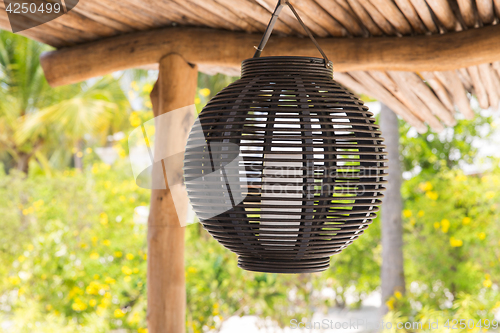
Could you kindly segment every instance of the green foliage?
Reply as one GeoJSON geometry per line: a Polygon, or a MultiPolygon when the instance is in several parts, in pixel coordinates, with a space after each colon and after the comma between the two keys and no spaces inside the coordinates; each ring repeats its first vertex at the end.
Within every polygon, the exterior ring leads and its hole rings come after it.
{"type": "Polygon", "coordinates": [[[26,179],[16,173],[0,178],[0,190],[1,194],[0,213],[8,218],[1,220],[0,237],[4,240],[0,246],[1,294],[10,296],[3,301],[2,308],[11,307],[11,311],[3,313],[2,320],[25,318],[15,322],[17,332],[33,332],[37,319],[44,325],[47,320],[50,327],[76,327],[79,331],[106,332],[115,327],[125,327],[137,329],[145,327],[146,242],[145,225],[134,222],[134,208],[139,205],[145,205],[149,198],[149,191],[137,188],[129,173],[122,171],[129,166],[123,163],[112,170],[104,164],[97,164],[86,174],[71,172],[57,173],[51,178],[32,176],[26,179]],[[21,201],[22,196],[28,200],[21,201]]]}
{"type": "Polygon", "coordinates": [[[421,168],[423,173],[432,174],[440,170],[444,167],[450,169],[459,166],[459,163],[472,163],[478,152],[478,148],[473,143],[474,140],[487,140],[492,133],[491,122],[491,117],[486,117],[478,113],[473,120],[459,120],[456,126],[447,128],[440,134],[430,131],[424,134],[417,134],[415,130],[407,123],[400,119],[400,137],[401,153],[404,171],[411,171],[418,167],[421,168]],[[408,133],[416,133],[411,135],[408,133]]]}
{"type": "Polygon", "coordinates": [[[451,171],[444,170],[427,182],[417,177],[404,184],[405,202],[405,254],[406,263],[405,270],[408,280],[427,288],[418,295],[424,303],[436,308],[443,307],[450,297],[454,299],[460,292],[470,295],[477,295],[490,292],[493,284],[499,285],[500,268],[499,261],[500,230],[498,228],[499,218],[498,213],[500,201],[498,190],[500,183],[500,170],[496,169],[486,174],[475,176],[465,176],[461,170],[451,171]]]}
{"type": "Polygon", "coordinates": [[[83,139],[84,135],[90,135],[94,141],[103,143],[108,135],[112,134],[123,128],[128,117],[129,103],[117,79],[109,76],[87,82],[55,88],[51,88],[45,79],[39,60],[40,55],[47,47],[21,36],[0,30],[0,103],[0,159],[7,162],[7,167],[27,172],[30,160],[34,157],[47,169],[59,166],[66,167],[76,145],[83,139]]]}

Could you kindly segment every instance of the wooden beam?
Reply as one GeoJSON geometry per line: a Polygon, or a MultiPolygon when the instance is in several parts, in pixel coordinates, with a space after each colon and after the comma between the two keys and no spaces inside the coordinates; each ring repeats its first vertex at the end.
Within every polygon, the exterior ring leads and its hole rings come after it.
{"type": "MultiPolygon", "coordinates": [[[[391,109],[392,109],[412,126],[414,126],[419,133],[423,133],[427,132],[427,126],[415,115],[399,100],[379,82],[366,72],[360,71],[354,71],[349,73],[358,83],[357,86],[364,86],[369,88],[358,92],[368,91],[372,97],[373,97],[385,104],[390,105],[391,109]]],[[[345,84],[349,89],[349,81],[342,78],[348,75],[337,75],[337,79],[343,84],[345,84]]],[[[352,88],[356,90],[356,87],[352,88]]]]}
{"type": "Polygon", "coordinates": [[[436,24],[433,19],[432,14],[425,0],[410,0],[413,6],[426,27],[430,32],[434,33],[438,33],[439,31],[438,26],[437,28],[436,24]]]}
{"type": "MultiPolygon", "coordinates": [[[[383,32],[374,21],[373,19],[360,3],[356,0],[344,0],[356,15],[362,23],[367,29],[371,35],[375,36],[379,36],[383,35],[383,32]]],[[[339,3],[342,4],[342,0],[340,0],[339,3]]]]}
{"type": "Polygon", "coordinates": [[[399,88],[405,95],[409,99],[410,103],[414,108],[416,112],[420,114],[422,119],[424,119],[435,132],[441,132],[444,128],[440,121],[433,115],[432,111],[415,93],[412,88],[407,76],[404,72],[397,72],[391,71],[387,73],[392,77],[392,78],[399,88]]]}
{"type": "Polygon", "coordinates": [[[434,72],[434,74],[443,84],[449,92],[452,98],[454,103],[459,111],[463,114],[466,119],[471,119],[474,117],[474,113],[470,105],[470,102],[465,88],[458,75],[455,71],[445,71],[441,72],[434,72]]]}
{"type": "Polygon", "coordinates": [[[439,99],[452,115],[454,112],[454,106],[451,97],[445,87],[436,77],[433,72],[421,72],[420,74],[424,77],[426,81],[439,98],[439,99]]]}
{"type": "MultiPolygon", "coordinates": [[[[148,312],[147,316],[149,333],[185,333],[186,294],[185,287],[184,254],[184,229],[179,220],[178,211],[184,204],[187,211],[187,197],[183,203],[177,198],[174,207],[173,194],[165,183],[166,189],[152,189],[150,214],[148,221],[148,312]]],[[[176,54],[172,54],[160,59],[160,65],[159,78],[151,94],[152,103],[155,116],[193,104],[195,97],[197,85],[197,68],[190,65],[180,56],[176,54]]],[[[186,119],[181,119],[173,119],[169,124],[171,128],[163,129],[164,134],[161,139],[167,142],[167,150],[176,148],[171,145],[182,137],[187,138],[190,129],[183,125],[186,119]]],[[[169,160],[169,169],[176,168],[182,176],[182,160],[169,160]]],[[[153,167],[163,167],[157,163],[153,167]]]]}
{"type": "MultiPolygon", "coordinates": [[[[161,56],[174,52],[182,55],[189,63],[219,67],[232,67],[239,68],[242,60],[251,57],[254,51],[253,46],[258,45],[261,35],[209,29],[185,28],[167,28],[151,31],[123,35],[46,53],[41,58],[41,63],[48,81],[52,86],[56,86],[73,83],[118,71],[158,63],[161,56]]],[[[499,25],[440,35],[381,38],[318,38],[319,43],[333,62],[335,71],[371,70],[422,71],[442,71],[488,63],[500,60],[500,44],[497,39],[500,33],[499,25]]],[[[264,56],[290,55],[319,56],[318,52],[307,39],[296,37],[284,37],[272,36],[264,52],[264,56]]]]}

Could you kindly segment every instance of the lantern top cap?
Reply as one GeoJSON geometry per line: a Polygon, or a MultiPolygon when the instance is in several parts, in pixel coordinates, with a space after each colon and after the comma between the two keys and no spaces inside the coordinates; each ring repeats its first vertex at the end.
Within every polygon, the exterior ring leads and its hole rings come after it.
{"type": "Polygon", "coordinates": [[[333,66],[327,62],[325,66],[325,59],[313,57],[293,56],[271,56],[267,57],[251,58],[242,61],[242,71],[241,69],[242,78],[252,76],[273,76],[277,74],[282,75],[296,75],[317,76],[333,78],[333,66]]]}

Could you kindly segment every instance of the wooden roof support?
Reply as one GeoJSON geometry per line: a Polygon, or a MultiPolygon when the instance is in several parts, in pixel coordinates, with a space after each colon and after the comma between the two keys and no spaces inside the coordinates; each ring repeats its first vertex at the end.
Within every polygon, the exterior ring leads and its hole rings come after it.
{"type": "MultiPolygon", "coordinates": [[[[169,189],[153,189],[151,196],[151,205],[148,223],[148,296],[148,308],[147,312],[148,328],[151,333],[167,332],[172,333],[185,333],[186,297],[184,261],[184,233],[185,229],[178,220],[184,218],[178,209],[188,208],[187,197],[177,198],[175,206],[173,200],[174,192],[169,189]]],[[[198,72],[196,67],[189,65],[180,55],[170,54],[160,60],[159,78],[151,94],[151,99],[155,117],[174,110],[194,104],[196,91],[198,72]]],[[[170,128],[163,129],[162,141],[168,142],[166,149],[176,149],[173,144],[180,141],[188,136],[190,129],[186,124],[190,124],[195,121],[187,121],[181,112],[179,118],[173,117],[169,123],[170,128]]],[[[169,169],[182,175],[182,156],[178,154],[181,158],[169,158],[169,169]]],[[[162,168],[162,164],[156,163],[152,168],[162,168]]],[[[157,139],[159,138],[157,129],[157,139]]]]}
{"type": "Polygon", "coordinates": [[[463,114],[466,119],[473,119],[474,113],[470,105],[469,99],[467,96],[467,92],[458,75],[455,71],[445,71],[441,72],[435,72],[434,74],[442,83],[448,90],[451,96],[454,103],[459,111],[463,114]]]}
{"type": "MultiPolygon", "coordinates": [[[[252,46],[258,45],[261,35],[209,29],[185,28],[167,28],[150,31],[123,35],[46,53],[40,59],[48,82],[53,86],[69,84],[118,71],[158,63],[162,55],[174,52],[180,54],[191,63],[206,66],[239,68],[242,60],[251,57],[254,51],[252,46]]],[[[319,38],[318,41],[332,61],[336,72],[359,70],[433,71],[442,71],[488,63],[500,60],[500,44],[498,40],[500,25],[438,35],[382,38],[319,38]]],[[[296,37],[286,37],[272,36],[264,52],[264,56],[288,55],[319,56],[317,51],[307,39],[296,37]]]]}

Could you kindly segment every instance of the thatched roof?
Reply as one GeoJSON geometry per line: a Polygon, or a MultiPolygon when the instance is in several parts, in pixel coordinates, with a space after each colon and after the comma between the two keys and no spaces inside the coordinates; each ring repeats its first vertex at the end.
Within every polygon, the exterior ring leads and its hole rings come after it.
{"type": "MultiPolygon", "coordinates": [[[[172,26],[193,26],[253,33],[263,33],[277,0],[120,0],[80,0],[76,7],[67,14],[45,24],[20,32],[26,36],[58,48],[72,46],[128,33],[150,30],[172,26]]],[[[291,0],[311,32],[319,37],[360,38],[380,38],[384,36],[404,36],[444,34],[461,30],[478,29],[498,23],[500,16],[500,0],[291,0]]],[[[452,126],[455,122],[456,110],[468,119],[474,115],[469,102],[470,94],[476,95],[481,108],[498,107],[500,91],[500,62],[441,72],[363,71],[335,72],[335,79],[354,91],[374,97],[385,103],[421,132],[426,130],[424,122],[438,132],[446,125],[452,126]]],[[[290,36],[305,36],[304,32],[290,11],[285,7],[275,28],[275,33],[290,36]]],[[[4,3],[0,0],[0,28],[11,30],[6,16],[4,3]]],[[[75,0],[65,0],[66,5],[75,0]]],[[[32,18],[27,17],[22,25],[32,18]]]]}

